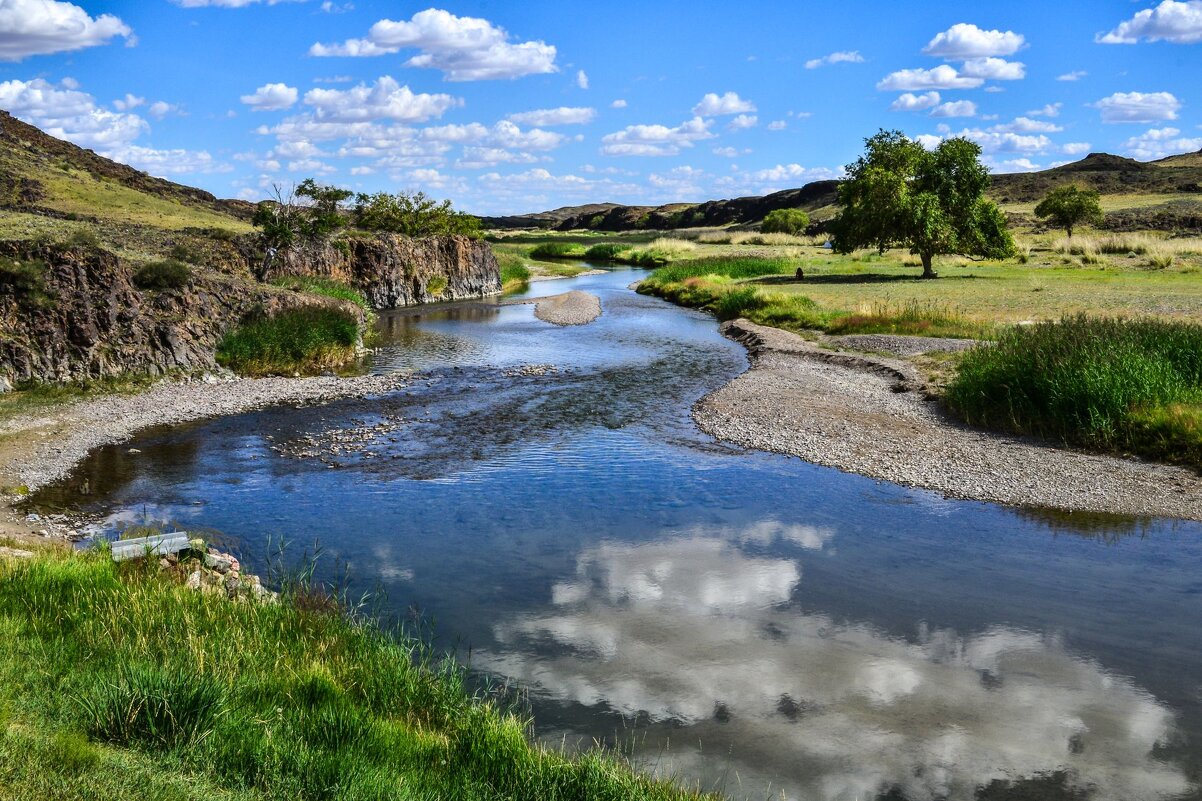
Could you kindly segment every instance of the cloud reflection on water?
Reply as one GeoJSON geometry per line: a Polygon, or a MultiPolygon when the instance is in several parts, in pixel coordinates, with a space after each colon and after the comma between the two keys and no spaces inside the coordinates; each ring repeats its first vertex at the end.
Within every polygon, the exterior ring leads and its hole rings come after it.
{"type": "Polygon", "coordinates": [[[871,626],[793,610],[788,606],[803,578],[798,561],[750,552],[783,540],[815,552],[830,545],[832,531],[767,521],[741,531],[696,531],[677,539],[638,545],[604,543],[580,553],[575,576],[553,586],[551,611],[519,615],[496,626],[498,649],[476,654],[477,666],[520,679],[542,696],[685,726],[666,753],[651,739],[642,746],[661,771],[710,781],[734,768],[744,786],[787,788],[788,797],[834,801],[871,798],[894,787],[914,801],[971,799],[981,785],[1065,771],[1070,787],[1092,788],[1095,800],[1170,798],[1191,789],[1182,771],[1153,757],[1154,749],[1173,735],[1174,715],[1142,688],[1071,652],[1057,637],[997,626],[971,635],[921,627],[913,640],[888,636],[871,626]]]}

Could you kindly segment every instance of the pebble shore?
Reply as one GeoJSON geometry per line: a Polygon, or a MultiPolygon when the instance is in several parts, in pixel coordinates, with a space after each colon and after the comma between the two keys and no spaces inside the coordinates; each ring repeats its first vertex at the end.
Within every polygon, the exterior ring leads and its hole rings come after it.
{"type": "MultiPolygon", "coordinates": [[[[1202,520],[1202,476],[1188,469],[1058,448],[1021,438],[1003,436],[971,429],[951,419],[925,391],[923,377],[904,360],[832,352],[785,331],[738,320],[723,324],[722,333],[748,346],[752,363],[749,371],[697,403],[692,414],[702,430],[717,438],[743,447],[797,456],[807,461],[910,487],[928,489],[953,498],[1079,512],[1202,520]]],[[[888,351],[887,343],[876,342],[872,350],[888,351]]],[[[913,353],[913,342],[896,350],[913,353]]]]}

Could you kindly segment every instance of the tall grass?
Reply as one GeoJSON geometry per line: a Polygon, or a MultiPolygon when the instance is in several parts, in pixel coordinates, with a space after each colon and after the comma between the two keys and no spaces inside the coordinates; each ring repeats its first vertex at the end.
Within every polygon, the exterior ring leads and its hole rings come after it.
{"type": "Polygon", "coordinates": [[[216,355],[219,363],[243,375],[257,375],[311,373],[343,364],[353,356],[359,340],[359,324],[357,319],[347,311],[319,306],[306,306],[267,316],[261,316],[248,320],[225,336],[219,344],[216,355]]]}
{"type": "Polygon", "coordinates": [[[503,291],[513,291],[526,285],[529,281],[532,274],[524,259],[514,253],[498,253],[497,257],[499,264],[503,291]]]}
{"type": "Polygon", "coordinates": [[[1094,237],[1080,236],[1069,238],[1061,238],[1052,243],[1055,252],[1081,256],[1096,256],[1100,254],[1127,256],[1132,254],[1157,258],[1202,254],[1202,239],[1185,237],[1172,239],[1160,238],[1144,233],[1134,234],[1114,234],[1094,237]]]}
{"type": "Polygon", "coordinates": [[[1131,320],[1079,316],[1032,326],[1011,328],[999,337],[996,346],[976,349],[965,356],[948,391],[948,403],[972,424],[1113,451],[1125,451],[1190,463],[1202,467],[1202,325],[1149,319],[1131,320]]]}
{"type": "Polygon", "coordinates": [[[585,246],[580,244],[564,242],[548,242],[535,246],[529,253],[530,257],[536,259],[575,259],[582,258],[586,252],[585,246]]]}
{"type": "Polygon", "coordinates": [[[310,590],[301,584],[286,591],[280,603],[230,602],[223,596],[186,591],[172,574],[153,567],[118,567],[100,555],[47,555],[20,564],[0,563],[0,687],[10,709],[7,733],[0,731],[0,795],[31,801],[71,798],[138,799],[227,798],[243,801],[375,801],[379,799],[614,799],[673,801],[701,797],[636,774],[612,756],[596,752],[575,759],[530,743],[530,719],[493,700],[467,692],[462,668],[415,639],[385,631],[333,605],[303,602],[310,590]]]}
{"type": "Polygon", "coordinates": [[[373,313],[374,311],[363,292],[345,283],[327,278],[307,276],[282,276],[270,281],[273,285],[282,287],[296,291],[309,293],[353,303],[367,313],[373,313]]]}

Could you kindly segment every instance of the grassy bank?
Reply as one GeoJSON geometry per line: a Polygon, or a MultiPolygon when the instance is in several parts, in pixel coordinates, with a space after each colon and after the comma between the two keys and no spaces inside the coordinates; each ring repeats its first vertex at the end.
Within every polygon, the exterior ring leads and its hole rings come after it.
{"type": "Polygon", "coordinates": [[[970,423],[988,428],[1026,434],[1107,451],[1134,453],[1202,468],[1202,325],[1152,320],[1101,319],[1079,316],[1004,331],[994,347],[971,350],[960,362],[957,375],[946,390],[948,403],[970,423]]]}
{"type": "Polygon", "coordinates": [[[953,337],[980,337],[988,335],[989,326],[963,317],[937,301],[894,303],[883,301],[853,311],[825,306],[798,292],[782,292],[780,287],[788,285],[796,269],[796,261],[785,258],[734,257],[730,258],[715,257],[674,263],[657,270],[640,284],[639,292],[659,296],[681,305],[709,310],[722,320],[744,317],[754,322],[799,332],[818,330],[833,334],[882,333],[953,337]]]}
{"type": "Polygon", "coordinates": [[[344,283],[325,278],[306,276],[283,276],[270,281],[273,285],[293,290],[344,301],[352,303],[362,309],[366,315],[374,315],[374,310],[363,293],[359,290],[344,283]]]}
{"type": "Polygon", "coordinates": [[[354,356],[356,346],[359,341],[359,321],[348,311],[320,306],[307,306],[249,320],[233,330],[219,343],[216,356],[218,363],[242,375],[290,375],[294,373],[313,373],[343,365],[354,356]]]}
{"type": "Polygon", "coordinates": [[[0,797],[33,801],[69,799],[216,799],[301,801],[379,799],[676,799],[699,798],[633,773],[619,761],[599,753],[572,759],[529,743],[529,721],[489,700],[468,696],[460,667],[437,658],[415,641],[391,635],[345,614],[323,594],[296,588],[280,604],[240,603],[186,589],[158,567],[115,566],[102,555],[45,555],[28,562],[0,562],[0,797]]]}

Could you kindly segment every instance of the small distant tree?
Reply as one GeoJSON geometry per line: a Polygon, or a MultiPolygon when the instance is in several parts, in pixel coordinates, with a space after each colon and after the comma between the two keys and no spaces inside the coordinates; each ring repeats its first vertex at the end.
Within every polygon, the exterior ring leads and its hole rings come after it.
{"type": "Polygon", "coordinates": [[[328,238],[346,225],[346,217],[342,205],[355,194],[351,191],[328,185],[320,185],[310,178],[300,183],[296,188],[296,196],[308,200],[308,207],[304,216],[305,220],[306,234],[309,238],[319,240],[328,238]]]}
{"type": "Polygon", "coordinates": [[[1004,215],[996,205],[983,196],[990,181],[987,169],[980,163],[980,146],[962,137],[945,140],[931,151],[897,131],[882,131],[866,140],[866,153],[846,168],[847,178],[838,190],[842,212],[833,225],[833,246],[836,252],[847,253],[870,246],[882,253],[891,247],[906,247],[921,260],[924,278],[936,278],[932,260],[938,255],[959,255],[971,258],[1006,258],[1015,252],[1004,215]]]}
{"type": "Polygon", "coordinates": [[[1070,184],[1057,187],[1051,190],[1036,207],[1034,212],[1037,217],[1048,220],[1057,227],[1065,229],[1068,237],[1072,237],[1074,228],[1087,223],[1100,224],[1105,217],[1100,204],[1100,195],[1098,191],[1070,184]]]}
{"type": "Polygon", "coordinates": [[[352,213],[353,225],[363,230],[386,232],[415,237],[445,235],[464,235],[476,237],[481,236],[480,220],[475,216],[455,210],[449,200],[438,202],[421,192],[391,194],[383,192],[372,194],[358,194],[352,213]]]}
{"type": "Polygon", "coordinates": [[[300,236],[304,224],[302,208],[296,203],[294,190],[286,193],[279,185],[273,185],[274,198],[259,203],[252,218],[252,224],[261,230],[261,236],[264,246],[269,249],[283,250],[293,245],[300,236]]]}
{"type": "Polygon", "coordinates": [[[760,229],[762,233],[781,233],[795,235],[803,235],[811,222],[807,213],[801,209],[777,209],[768,213],[762,222],[760,229]]]}
{"type": "Polygon", "coordinates": [[[274,199],[259,203],[251,222],[261,230],[264,243],[268,248],[285,249],[302,240],[324,241],[346,225],[346,214],[343,205],[354,193],[333,186],[319,185],[312,179],[306,179],[286,194],[279,185],[273,187],[274,199]]]}

